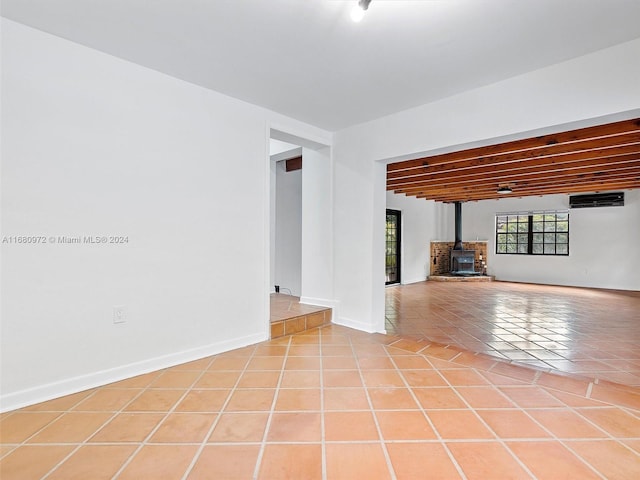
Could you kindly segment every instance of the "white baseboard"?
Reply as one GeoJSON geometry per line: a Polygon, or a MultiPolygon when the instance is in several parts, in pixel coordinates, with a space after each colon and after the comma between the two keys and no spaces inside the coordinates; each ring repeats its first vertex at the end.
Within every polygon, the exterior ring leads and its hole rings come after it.
{"type": "Polygon", "coordinates": [[[402,285],[406,285],[415,283],[419,283],[424,282],[428,279],[425,277],[415,277],[417,278],[407,280],[403,280],[401,283],[402,285]]]}
{"type": "Polygon", "coordinates": [[[0,395],[0,412],[13,410],[86,390],[154,371],[196,360],[267,340],[266,334],[262,333],[207,345],[193,349],[153,358],[109,369],[99,371],[11,393],[0,395]]]}
{"type": "Polygon", "coordinates": [[[358,321],[350,319],[343,317],[336,318],[332,322],[332,323],[343,326],[366,332],[367,333],[379,333],[386,334],[386,330],[382,329],[382,330],[375,329],[371,324],[358,321]]]}
{"type": "Polygon", "coordinates": [[[307,297],[300,297],[300,303],[310,305],[320,306],[330,308],[336,308],[336,302],[332,300],[319,298],[307,297]]]}

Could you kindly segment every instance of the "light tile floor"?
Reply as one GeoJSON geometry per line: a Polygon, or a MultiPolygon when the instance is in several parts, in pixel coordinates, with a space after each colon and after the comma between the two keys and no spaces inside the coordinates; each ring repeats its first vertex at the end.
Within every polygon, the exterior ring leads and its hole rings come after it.
{"type": "Polygon", "coordinates": [[[490,357],[432,343],[361,332],[332,325],[155,372],[0,415],[0,476],[3,480],[54,479],[348,479],[526,479],[640,479],[640,396],[637,388],[604,385],[516,366],[490,357]]]}
{"type": "Polygon", "coordinates": [[[386,290],[386,332],[460,347],[473,351],[551,371],[564,372],[629,385],[640,386],[640,292],[604,290],[497,282],[481,283],[421,282],[410,285],[389,287],[386,290]]]}

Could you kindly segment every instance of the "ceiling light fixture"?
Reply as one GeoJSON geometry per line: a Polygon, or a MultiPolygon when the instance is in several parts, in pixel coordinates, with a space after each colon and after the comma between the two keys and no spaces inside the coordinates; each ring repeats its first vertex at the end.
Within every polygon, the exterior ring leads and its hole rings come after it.
{"type": "Polygon", "coordinates": [[[497,188],[497,193],[500,194],[509,194],[513,192],[513,190],[508,186],[499,186],[498,190],[497,188]]]}
{"type": "Polygon", "coordinates": [[[354,22],[360,22],[363,18],[372,0],[358,0],[358,4],[355,6],[351,12],[351,17],[354,22]]]}

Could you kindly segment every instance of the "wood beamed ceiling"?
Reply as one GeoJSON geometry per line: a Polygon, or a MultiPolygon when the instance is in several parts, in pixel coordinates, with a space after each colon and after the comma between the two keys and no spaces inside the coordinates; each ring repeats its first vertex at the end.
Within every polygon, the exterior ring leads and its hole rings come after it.
{"type": "Polygon", "coordinates": [[[497,193],[499,187],[509,187],[514,192],[508,195],[517,197],[567,194],[592,193],[640,188],[640,118],[564,132],[395,163],[387,165],[387,189],[399,194],[443,202],[472,201],[503,198],[507,195],[497,193]]]}

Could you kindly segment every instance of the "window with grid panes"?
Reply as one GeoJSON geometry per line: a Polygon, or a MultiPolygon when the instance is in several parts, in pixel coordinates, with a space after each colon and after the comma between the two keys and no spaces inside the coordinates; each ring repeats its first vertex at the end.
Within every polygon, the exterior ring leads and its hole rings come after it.
{"type": "Polygon", "coordinates": [[[528,212],[526,213],[508,213],[496,215],[496,254],[558,255],[569,255],[569,214],[565,212],[528,212]]]}

